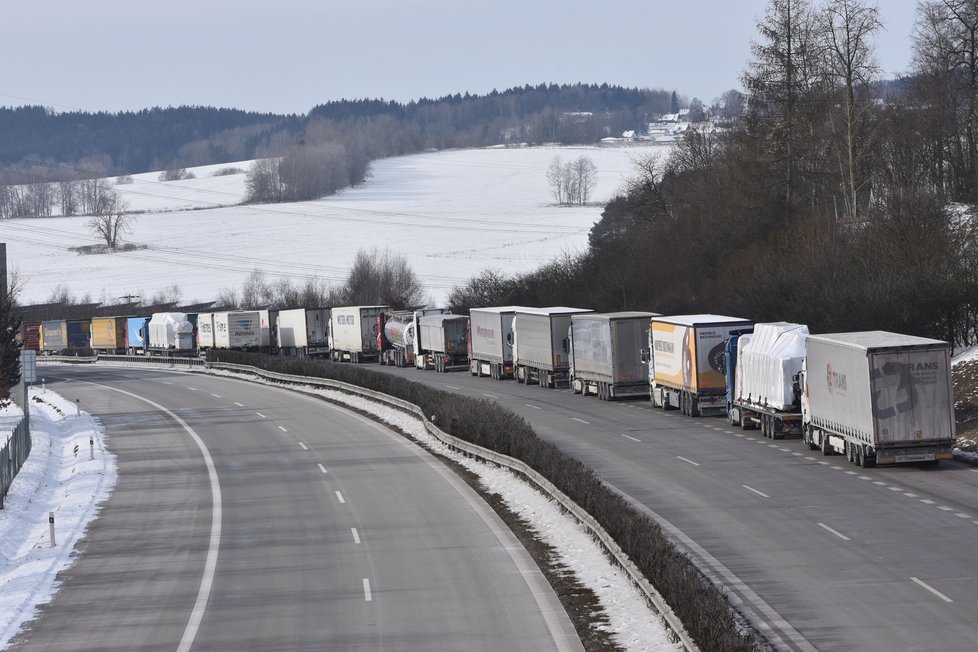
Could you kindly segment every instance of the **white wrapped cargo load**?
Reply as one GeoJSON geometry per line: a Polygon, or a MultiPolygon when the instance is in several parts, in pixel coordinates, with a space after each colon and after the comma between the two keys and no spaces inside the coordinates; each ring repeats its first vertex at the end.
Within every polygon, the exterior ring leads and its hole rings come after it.
{"type": "Polygon", "coordinates": [[[738,400],[755,405],[768,407],[778,410],[791,410],[795,400],[793,377],[801,371],[806,353],[805,342],[810,330],[804,325],[785,322],[755,324],[753,334],[742,336],[738,341],[737,382],[738,400]]]}
{"type": "Polygon", "coordinates": [[[185,313],[154,313],[150,319],[148,328],[149,332],[149,347],[155,349],[188,350],[194,348],[193,326],[185,313]]]}

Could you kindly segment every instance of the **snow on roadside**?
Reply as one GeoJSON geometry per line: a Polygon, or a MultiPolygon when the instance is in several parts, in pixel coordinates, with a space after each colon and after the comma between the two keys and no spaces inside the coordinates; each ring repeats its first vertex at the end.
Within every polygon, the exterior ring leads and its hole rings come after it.
{"type": "MultiPolygon", "coordinates": [[[[56,575],[75,561],[74,548],[111,493],[117,481],[116,457],[104,448],[102,426],[84,411],[77,417],[75,405],[51,391],[34,388],[30,392],[32,451],[13,483],[0,513],[0,649],[4,648],[26,622],[34,618],[38,607],[50,601],[58,589],[56,575]],[[54,512],[56,546],[50,547],[48,512],[54,512]],[[95,459],[90,462],[90,437],[95,441],[95,459]]],[[[22,412],[22,407],[12,405],[0,409],[0,431],[4,440],[11,433],[22,412]]]]}
{"type": "Polygon", "coordinates": [[[671,642],[668,630],[624,572],[612,564],[584,528],[572,517],[563,513],[557,504],[507,469],[469,459],[452,451],[439,440],[428,434],[421,420],[414,416],[371,400],[336,391],[310,386],[287,385],[245,374],[213,371],[207,372],[253,380],[266,384],[316,395],[368,413],[401,430],[429,449],[460,464],[478,476],[486,489],[501,496],[509,509],[528,522],[529,526],[542,541],[555,549],[562,563],[573,571],[579,582],[596,594],[609,622],[606,628],[622,648],[631,652],[660,652],[682,650],[681,644],[671,642]]]}

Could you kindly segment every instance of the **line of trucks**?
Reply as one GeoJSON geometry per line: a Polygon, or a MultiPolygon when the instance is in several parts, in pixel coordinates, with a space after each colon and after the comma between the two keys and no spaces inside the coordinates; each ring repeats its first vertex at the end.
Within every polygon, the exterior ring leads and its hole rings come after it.
{"type": "Polygon", "coordinates": [[[312,309],[236,311],[205,313],[156,313],[147,317],[115,317],[73,321],[27,322],[22,325],[22,346],[45,352],[86,349],[97,352],[145,355],[200,355],[211,349],[230,349],[324,358],[337,362],[369,362],[443,372],[468,370],[472,375],[569,390],[609,401],[627,397],[646,397],[662,410],[676,409],[689,416],[720,415],[743,429],[758,429],[766,438],[801,437],[813,450],[842,455],[859,466],[950,460],[955,437],[950,345],[942,341],[881,331],[814,335],[804,325],[781,322],[756,324],[749,320],[710,314],[667,316],[649,312],[597,313],[581,308],[508,306],[471,309],[469,316],[452,314],[446,309],[395,311],[379,305],[312,309]]]}

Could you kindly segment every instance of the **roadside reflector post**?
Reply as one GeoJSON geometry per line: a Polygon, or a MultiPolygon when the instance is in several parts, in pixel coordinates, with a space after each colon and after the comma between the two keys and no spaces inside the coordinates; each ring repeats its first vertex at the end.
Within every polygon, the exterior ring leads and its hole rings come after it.
{"type": "Polygon", "coordinates": [[[76,397],[76,416],[80,416],[80,399],[76,397]]]}
{"type": "Polygon", "coordinates": [[[95,459],[94,458],[94,437],[90,435],[90,461],[95,459]]]}
{"type": "Polygon", "coordinates": [[[55,533],[54,516],[54,511],[49,512],[49,521],[50,543],[50,547],[56,547],[55,533]]]}

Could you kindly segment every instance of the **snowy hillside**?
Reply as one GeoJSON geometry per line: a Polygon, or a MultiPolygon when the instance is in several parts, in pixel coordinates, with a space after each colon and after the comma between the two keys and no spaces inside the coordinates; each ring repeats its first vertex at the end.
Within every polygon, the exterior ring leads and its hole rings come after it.
{"type": "Polygon", "coordinates": [[[231,167],[247,170],[248,162],[194,168],[195,179],[160,183],[158,173],[133,175],[133,183],[116,186],[133,211],[141,211],[124,241],[147,246],[142,250],[102,255],[77,255],[68,248],[97,243],[83,217],[6,220],[0,223],[0,241],[7,243],[8,266],[19,271],[25,282],[21,303],[46,301],[56,286],[64,283],[79,299],[88,293],[93,301],[115,302],[122,295],[135,294],[147,299],[164,288],[177,284],[183,301],[214,299],[223,288],[238,289],[252,270],[261,268],[271,282],[285,277],[298,285],[313,277],[332,283],[342,283],[358,249],[380,247],[406,256],[434,302],[443,302],[451,288],[489,267],[508,273],[531,271],[566,252],[578,252],[586,246],[588,230],[600,216],[601,207],[633,172],[631,160],[653,153],[668,154],[661,146],[610,148],[586,147],[497,148],[435,152],[376,161],[365,184],[319,201],[288,204],[236,206],[245,196],[245,173],[215,176],[214,172],[231,167]],[[598,180],[591,207],[554,207],[545,171],[556,155],[566,162],[584,155],[597,164],[598,180]]]}

